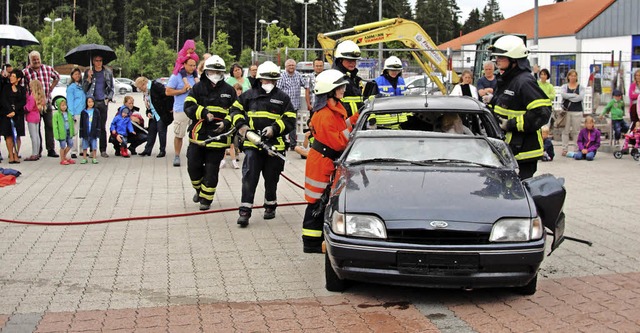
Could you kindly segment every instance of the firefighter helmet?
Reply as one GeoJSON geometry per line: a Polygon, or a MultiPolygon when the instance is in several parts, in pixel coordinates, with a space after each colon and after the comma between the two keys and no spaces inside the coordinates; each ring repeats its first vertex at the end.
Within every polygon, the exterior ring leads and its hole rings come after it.
{"type": "Polygon", "coordinates": [[[401,60],[397,57],[395,56],[391,56],[385,60],[384,65],[384,70],[393,70],[400,71],[404,68],[403,67],[401,60]]]}
{"type": "Polygon", "coordinates": [[[314,94],[319,95],[328,93],[341,86],[348,84],[348,81],[344,74],[338,70],[332,69],[321,72],[316,78],[316,82],[314,88],[314,94]]]}
{"type": "Polygon", "coordinates": [[[258,66],[256,78],[259,79],[275,80],[279,80],[281,77],[280,67],[274,63],[270,61],[266,61],[258,66]]]}
{"type": "Polygon", "coordinates": [[[491,57],[500,56],[511,58],[514,59],[528,58],[529,51],[521,38],[517,36],[513,35],[506,35],[497,39],[495,43],[489,47],[489,51],[491,51],[491,57]]]}
{"type": "Polygon", "coordinates": [[[356,43],[350,40],[346,40],[337,45],[334,54],[334,58],[337,59],[341,58],[348,59],[352,59],[356,60],[360,59],[361,53],[360,49],[356,43]]]}
{"type": "Polygon", "coordinates": [[[223,59],[217,55],[212,55],[212,56],[208,58],[205,62],[204,67],[204,71],[210,70],[211,71],[225,72],[226,71],[226,67],[225,63],[223,59]]]}

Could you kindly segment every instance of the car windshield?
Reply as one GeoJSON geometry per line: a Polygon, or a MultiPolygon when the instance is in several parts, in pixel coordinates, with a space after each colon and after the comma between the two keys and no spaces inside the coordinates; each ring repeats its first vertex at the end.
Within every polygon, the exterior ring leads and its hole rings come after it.
{"type": "Polygon", "coordinates": [[[439,137],[404,136],[392,137],[358,137],[353,143],[344,162],[351,164],[361,164],[369,162],[382,163],[406,163],[424,165],[440,164],[461,165],[467,165],[471,164],[488,167],[500,167],[504,165],[501,159],[494,151],[486,140],[480,137],[450,135],[439,137]]]}

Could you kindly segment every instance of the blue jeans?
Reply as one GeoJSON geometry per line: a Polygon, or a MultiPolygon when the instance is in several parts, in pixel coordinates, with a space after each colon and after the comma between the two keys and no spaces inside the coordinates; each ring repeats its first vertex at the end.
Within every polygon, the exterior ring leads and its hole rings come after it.
{"type": "Polygon", "coordinates": [[[584,154],[580,151],[576,151],[574,154],[574,159],[576,160],[580,160],[584,158],[586,158],[587,161],[591,161],[594,160],[596,153],[596,151],[588,152],[586,155],[584,154]]]}
{"type": "Polygon", "coordinates": [[[624,120],[612,120],[612,124],[614,128],[614,136],[615,140],[619,140],[621,137],[621,132],[627,133],[626,132],[630,129],[624,120]]]}

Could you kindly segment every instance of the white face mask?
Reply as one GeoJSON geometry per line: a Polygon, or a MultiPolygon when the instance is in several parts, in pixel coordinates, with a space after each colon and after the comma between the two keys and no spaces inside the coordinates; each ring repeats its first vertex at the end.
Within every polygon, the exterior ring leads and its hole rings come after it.
{"type": "Polygon", "coordinates": [[[266,93],[270,93],[275,86],[273,85],[275,84],[269,83],[265,83],[267,84],[262,84],[262,88],[264,89],[266,93]]]}
{"type": "Polygon", "coordinates": [[[207,76],[209,80],[215,84],[223,79],[223,75],[220,74],[216,72],[208,71],[207,72],[207,76]]]}

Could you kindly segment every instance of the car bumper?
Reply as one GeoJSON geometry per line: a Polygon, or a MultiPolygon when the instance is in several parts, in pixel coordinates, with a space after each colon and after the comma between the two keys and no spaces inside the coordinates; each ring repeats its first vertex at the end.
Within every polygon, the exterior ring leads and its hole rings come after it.
{"type": "Polygon", "coordinates": [[[353,239],[333,234],[329,227],[325,225],[324,231],[328,257],[337,276],[343,279],[388,284],[437,288],[471,288],[517,287],[526,285],[534,278],[544,257],[545,237],[538,241],[514,244],[496,244],[465,246],[436,246],[394,243],[373,240],[353,239]]]}

